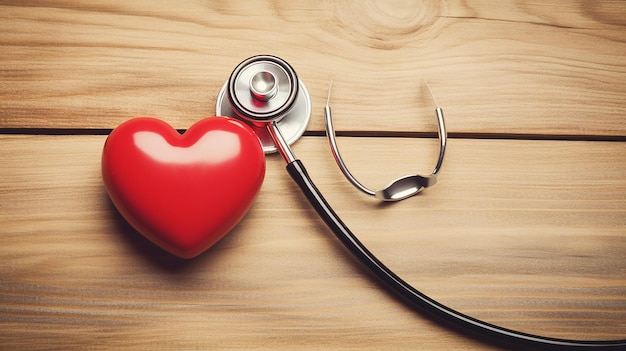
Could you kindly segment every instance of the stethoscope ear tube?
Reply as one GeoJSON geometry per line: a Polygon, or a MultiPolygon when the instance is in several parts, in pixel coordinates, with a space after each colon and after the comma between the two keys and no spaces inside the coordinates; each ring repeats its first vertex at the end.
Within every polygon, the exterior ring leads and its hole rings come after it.
{"type": "MultiPolygon", "coordinates": [[[[539,349],[565,350],[587,348],[597,348],[626,350],[626,340],[585,341],[551,338],[524,333],[494,325],[463,314],[436,301],[417,290],[390,270],[368,250],[348,228],[330,206],[312,181],[301,161],[295,157],[279,126],[279,121],[285,119],[283,114],[290,110],[291,100],[298,91],[295,71],[280,59],[272,56],[257,56],[244,61],[234,72],[229,82],[231,96],[241,93],[242,98],[238,101],[242,104],[254,97],[256,102],[248,112],[237,115],[248,120],[258,127],[257,131],[264,130],[287,163],[287,170],[322,219],[344,245],[383,282],[392,290],[407,300],[414,308],[428,313],[440,320],[469,332],[470,336],[482,336],[507,345],[508,349],[524,347],[539,349]],[[274,92],[274,86],[277,82],[291,88],[290,94],[280,95],[284,90],[279,87],[274,92]]],[[[430,177],[434,178],[441,166],[445,149],[445,129],[442,111],[438,107],[437,114],[441,144],[439,161],[430,177]]],[[[305,127],[310,110],[307,102],[305,121],[305,127]]],[[[233,106],[236,110],[247,106],[233,106]]]]}
{"type": "MultiPolygon", "coordinates": [[[[337,165],[346,178],[355,188],[368,195],[373,196],[383,201],[391,202],[400,201],[416,195],[426,188],[437,184],[437,174],[440,170],[444,159],[447,141],[447,135],[442,108],[438,106],[435,109],[435,115],[437,119],[438,129],[438,135],[440,143],[440,149],[437,163],[430,175],[424,175],[412,174],[400,177],[392,181],[384,188],[377,190],[370,189],[357,180],[355,176],[351,173],[341,155],[337,144],[336,135],[332,120],[332,112],[330,106],[330,95],[332,84],[332,80],[328,94],[327,102],[324,108],[324,116],[326,133],[329,143],[330,148],[337,165]]],[[[435,101],[426,82],[422,82],[430,94],[433,101],[435,101]]]]}
{"type": "Polygon", "coordinates": [[[506,344],[508,348],[520,348],[560,350],[568,350],[591,349],[599,348],[609,350],[626,350],[626,340],[604,341],[594,341],[559,339],[529,334],[497,326],[466,315],[444,305],[423,294],[390,270],[368,250],[348,228],[330,206],[312,181],[301,161],[297,159],[286,164],[287,171],[300,188],[308,200],[326,224],[343,244],[347,248],[381,280],[385,283],[395,292],[406,299],[418,310],[427,312],[442,321],[467,331],[470,335],[479,334],[496,342],[506,344]]]}

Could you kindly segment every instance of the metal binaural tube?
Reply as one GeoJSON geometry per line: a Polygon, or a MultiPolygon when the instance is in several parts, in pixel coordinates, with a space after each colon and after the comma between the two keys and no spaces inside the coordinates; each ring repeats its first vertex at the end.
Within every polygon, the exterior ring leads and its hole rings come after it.
{"type": "MultiPolygon", "coordinates": [[[[359,190],[364,193],[384,201],[399,201],[415,195],[422,191],[425,188],[434,185],[437,181],[436,177],[442,165],[445,154],[447,135],[444,120],[443,111],[440,107],[436,107],[435,112],[438,124],[438,133],[440,144],[440,150],[437,163],[431,174],[425,176],[414,174],[401,177],[393,181],[383,189],[377,190],[373,190],[368,188],[358,181],[351,173],[347,167],[340,154],[336,140],[336,135],[332,121],[332,114],[329,104],[332,85],[331,81],[326,105],[324,109],[325,122],[327,134],[332,154],[339,168],[349,182],[359,190]]],[[[426,86],[430,93],[430,88],[426,86]]]]}
{"type": "MultiPolygon", "coordinates": [[[[368,188],[359,182],[351,173],[344,162],[338,149],[334,127],[332,122],[332,118],[331,109],[327,100],[327,103],[324,109],[325,122],[329,141],[331,147],[331,151],[335,160],[344,176],[359,190],[368,195],[374,196],[376,193],[375,191],[368,188]]],[[[329,95],[328,100],[330,97],[330,87],[329,90],[329,95]]]]}

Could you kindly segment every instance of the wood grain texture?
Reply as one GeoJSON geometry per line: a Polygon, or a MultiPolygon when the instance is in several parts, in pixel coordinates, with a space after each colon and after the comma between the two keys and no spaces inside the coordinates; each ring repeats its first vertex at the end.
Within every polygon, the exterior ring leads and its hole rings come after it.
{"type": "MultiPolygon", "coordinates": [[[[626,95],[625,44],[626,4],[622,1],[552,1],[537,3],[522,1],[433,1],[377,1],[353,2],[307,1],[153,2],[111,1],[63,1],[3,2],[0,9],[0,46],[0,128],[113,128],[126,119],[140,115],[159,116],[179,128],[186,128],[197,119],[214,114],[215,97],[235,64],[257,53],[272,53],[291,61],[312,94],[314,112],[321,113],[329,80],[335,80],[333,104],[337,112],[337,130],[396,131],[423,131],[426,127],[415,92],[420,79],[429,82],[440,104],[445,107],[451,133],[503,133],[577,135],[626,135],[626,110],[622,98],[626,95]]],[[[311,122],[309,130],[324,129],[319,117],[311,122]]]]}
{"type": "MultiPolygon", "coordinates": [[[[329,348],[338,349],[385,348],[460,349],[489,347],[443,328],[406,309],[382,290],[338,244],[284,174],[283,163],[278,157],[269,157],[267,179],[251,212],[229,236],[201,257],[191,261],[177,260],[157,249],[129,228],[108,202],[99,174],[99,158],[104,136],[7,136],[0,138],[1,151],[0,278],[1,318],[0,349],[17,349],[27,346],[73,349],[88,345],[96,349],[177,348],[329,348]]],[[[626,262],[623,257],[626,247],[626,145],[620,143],[544,141],[499,141],[453,140],[438,187],[410,200],[382,208],[341,182],[322,138],[307,137],[294,147],[309,164],[313,178],[344,219],[383,260],[423,291],[464,312],[509,327],[554,336],[584,338],[616,338],[626,333],[626,262]],[[592,183],[583,176],[602,168],[592,183]]],[[[400,165],[407,157],[391,150],[421,149],[414,161],[427,164],[436,151],[435,140],[342,138],[347,160],[363,166],[369,158],[389,157],[389,165],[400,165]],[[359,154],[362,143],[379,143],[375,156],[359,154]]],[[[354,171],[373,185],[404,167],[355,167],[354,171]]]]}
{"type": "Polygon", "coordinates": [[[129,227],[110,202],[100,179],[100,155],[106,135],[98,135],[135,116],[157,116],[182,129],[213,113],[217,93],[235,65],[249,56],[266,52],[290,61],[310,91],[313,105],[309,134],[294,145],[294,152],[305,162],[313,179],[344,220],[384,262],[425,293],[458,310],[503,326],[548,336],[584,339],[626,339],[626,1],[585,1],[291,1],[119,1],[0,1],[0,350],[148,350],[260,349],[283,350],[355,349],[494,350],[498,347],[445,327],[408,308],[380,286],[339,244],[291,182],[278,155],[268,156],[266,181],[249,214],[230,234],[198,259],[181,261],[155,247],[129,227]],[[431,171],[438,151],[436,139],[417,137],[437,130],[430,99],[419,83],[426,80],[444,111],[451,138],[438,185],[409,200],[386,206],[357,192],[337,171],[323,136],[322,110],[330,79],[333,83],[332,105],[342,153],[354,174],[370,187],[379,188],[398,175],[431,171]]]}

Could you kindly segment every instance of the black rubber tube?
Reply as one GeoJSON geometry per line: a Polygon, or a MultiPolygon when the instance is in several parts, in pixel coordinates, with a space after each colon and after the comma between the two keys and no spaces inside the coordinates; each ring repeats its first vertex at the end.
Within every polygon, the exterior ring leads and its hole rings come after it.
{"type": "Polygon", "coordinates": [[[406,282],[389,269],[368,250],[349,229],[337,215],[324,198],[310,178],[304,166],[300,160],[295,160],[287,165],[287,170],[319,215],[342,243],[368,268],[394,291],[406,299],[415,307],[457,327],[461,328],[472,335],[476,334],[500,344],[504,343],[510,346],[537,349],[566,350],[592,349],[596,348],[606,350],[626,350],[626,340],[600,340],[594,341],[561,339],[541,336],[521,332],[488,323],[464,314],[442,304],[422,293],[406,282]]]}

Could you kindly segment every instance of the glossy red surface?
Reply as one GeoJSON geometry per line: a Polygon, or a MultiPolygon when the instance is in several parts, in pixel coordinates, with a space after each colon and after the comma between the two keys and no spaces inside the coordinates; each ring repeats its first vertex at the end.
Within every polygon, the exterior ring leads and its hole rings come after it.
{"type": "Polygon", "coordinates": [[[221,239],[242,219],[252,204],[262,184],[265,173],[265,159],[260,142],[250,127],[234,119],[225,117],[210,117],[202,120],[192,126],[182,135],[162,120],[150,118],[138,118],[127,121],[112,131],[105,143],[102,156],[102,175],[105,186],[113,203],[122,215],[134,228],[160,247],[179,257],[190,258],[197,256],[221,239]]]}

